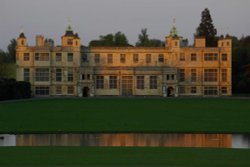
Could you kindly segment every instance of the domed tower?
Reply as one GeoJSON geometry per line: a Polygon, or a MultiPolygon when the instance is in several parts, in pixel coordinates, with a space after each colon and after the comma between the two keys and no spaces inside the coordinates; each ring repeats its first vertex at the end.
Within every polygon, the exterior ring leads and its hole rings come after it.
{"type": "Polygon", "coordinates": [[[80,45],[80,39],[77,33],[74,33],[74,32],[71,26],[69,25],[67,28],[64,36],[62,36],[62,46],[71,47],[78,47],[76,48],[80,47],[81,43],[80,45]]]}
{"type": "Polygon", "coordinates": [[[23,32],[22,31],[17,39],[17,46],[25,46],[23,47],[27,46],[27,39],[23,32]]]}
{"type": "Polygon", "coordinates": [[[180,46],[181,37],[178,35],[178,32],[176,27],[175,24],[174,24],[170,31],[170,32],[169,36],[166,37],[165,44],[166,47],[177,48],[181,47],[180,46]]]}

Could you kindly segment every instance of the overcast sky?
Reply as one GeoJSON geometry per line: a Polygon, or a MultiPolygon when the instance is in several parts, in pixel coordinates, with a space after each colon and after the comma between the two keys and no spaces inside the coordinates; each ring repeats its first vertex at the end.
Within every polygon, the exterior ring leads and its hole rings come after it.
{"type": "Polygon", "coordinates": [[[29,44],[34,44],[35,40],[35,35],[40,34],[55,40],[57,46],[60,44],[60,38],[64,33],[70,19],[72,27],[80,34],[81,42],[86,46],[90,40],[98,39],[99,35],[103,35],[120,31],[126,34],[130,43],[133,44],[137,41],[141,28],[147,28],[150,38],[155,38],[163,40],[165,36],[169,34],[169,31],[173,24],[173,18],[175,18],[179,34],[193,42],[193,35],[200,22],[201,17],[201,13],[204,8],[209,8],[216,28],[219,34],[224,34],[228,33],[240,37],[243,35],[250,35],[250,0],[0,0],[0,48],[5,50],[11,38],[15,38],[19,35],[22,26],[29,44]]]}

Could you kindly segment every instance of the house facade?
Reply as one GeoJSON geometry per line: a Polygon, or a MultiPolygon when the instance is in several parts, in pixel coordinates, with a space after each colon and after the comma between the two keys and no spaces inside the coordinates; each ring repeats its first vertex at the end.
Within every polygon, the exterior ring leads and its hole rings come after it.
{"type": "Polygon", "coordinates": [[[32,91],[34,96],[76,96],[80,97],[107,96],[161,96],[165,97],[178,96],[230,96],[232,87],[231,82],[231,73],[232,67],[231,63],[232,47],[232,43],[230,38],[223,38],[219,39],[217,47],[210,48],[206,47],[205,38],[200,37],[195,39],[194,46],[191,47],[183,45],[182,37],[178,36],[175,26],[172,28],[170,34],[165,39],[165,47],[93,47],[87,48],[81,47],[81,42],[79,37],[69,26],[62,37],[60,46],[54,46],[41,35],[36,36],[36,46],[27,46],[27,39],[23,33],[17,38],[18,43],[16,51],[17,65],[17,81],[29,81],[32,86],[32,91]]]}

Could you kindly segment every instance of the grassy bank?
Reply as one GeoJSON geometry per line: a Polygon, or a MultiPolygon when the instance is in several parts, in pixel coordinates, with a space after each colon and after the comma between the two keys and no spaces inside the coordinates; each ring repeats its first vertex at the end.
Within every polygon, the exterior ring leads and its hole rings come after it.
{"type": "Polygon", "coordinates": [[[7,167],[32,167],[30,166],[49,167],[59,166],[68,167],[84,166],[93,167],[101,166],[112,167],[124,167],[128,166],[141,167],[179,167],[213,167],[217,166],[224,167],[243,167],[250,166],[249,156],[250,158],[250,150],[224,149],[204,149],[182,148],[101,148],[89,147],[85,148],[75,147],[11,147],[7,148],[0,148],[0,165],[7,167]]]}
{"type": "Polygon", "coordinates": [[[153,99],[147,98],[143,99],[133,98],[108,99],[50,99],[14,102],[6,102],[0,103],[0,133],[43,133],[78,132],[167,132],[195,132],[250,133],[250,99],[162,99],[153,99]]]}

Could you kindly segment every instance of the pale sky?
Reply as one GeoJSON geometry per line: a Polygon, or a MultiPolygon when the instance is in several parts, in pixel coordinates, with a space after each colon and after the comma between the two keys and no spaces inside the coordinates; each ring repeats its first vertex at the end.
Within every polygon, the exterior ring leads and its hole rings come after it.
{"type": "Polygon", "coordinates": [[[201,13],[205,8],[209,8],[211,14],[219,35],[228,33],[235,36],[250,35],[250,0],[0,0],[0,48],[5,50],[9,43],[10,39],[18,37],[22,27],[30,45],[34,44],[36,35],[41,34],[48,38],[54,38],[56,45],[60,45],[60,40],[70,20],[72,26],[79,34],[82,44],[88,45],[89,41],[94,39],[98,39],[99,36],[120,31],[126,34],[130,43],[133,44],[137,41],[141,28],[148,28],[148,33],[150,38],[155,38],[163,40],[166,35],[168,35],[173,23],[173,19],[176,18],[176,25],[181,36],[188,39],[191,44],[193,41],[193,35],[200,22],[201,17],[201,13]]]}

